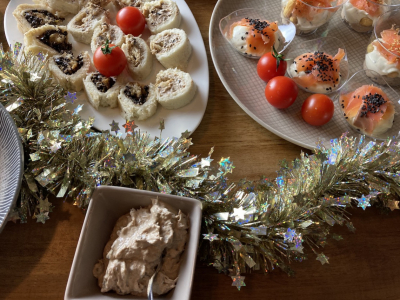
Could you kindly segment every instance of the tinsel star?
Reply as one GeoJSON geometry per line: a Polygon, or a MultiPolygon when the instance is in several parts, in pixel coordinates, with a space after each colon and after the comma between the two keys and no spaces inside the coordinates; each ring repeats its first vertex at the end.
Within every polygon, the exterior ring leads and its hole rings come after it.
{"type": "Polygon", "coordinates": [[[316,260],[320,261],[323,266],[325,263],[329,264],[329,260],[328,262],[329,257],[325,256],[323,253],[319,253],[316,259],[316,260]]]}
{"type": "Polygon", "coordinates": [[[57,143],[56,141],[50,148],[51,152],[54,153],[58,151],[61,147],[61,142],[57,143]]]}
{"type": "Polygon", "coordinates": [[[185,132],[181,133],[181,137],[183,138],[187,138],[186,139],[190,137],[191,132],[187,130],[185,132]]]}
{"type": "Polygon", "coordinates": [[[165,122],[163,118],[162,120],[160,120],[159,130],[161,131],[165,129],[165,122]]]}
{"type": "Polygon", "coordinates": [[[287,231],[284,236],[284,242],[292,242],[296,234],[295,230],[293,230],[289,228],[288,227],[287,231]]]}
{"type": "Polygon", "coordinates": [[[12,221],[13,223],[17,223],[15,222],[20,219],[18,211],[14,210],[10,211],[10,212],[8,216],[8,221],[12,221]]]}
{"type": "Polygon", "coordinates": [[[30,76],[30,81],[33,82],[38,82],[36,81],[40,80],[41,77],[36,74],[38,73],[31,73],[30,76]]]}
{"type": "Polygon", "coordinates": [[[367,196],[362,195],[362,197],[361,198],[357,198],[358,203],[357,207],[361,207],[364,211],[367,207],[369,207],[371,206],[370,202],[370,198],[367,196]]]}
{"type": "Polygon", "coordinates": [[[47,197],[45,200],[40,199],[39,201],[39,205],[38,206],[41,213],[44,212],[49,212],[52,205],[52,203],[48,202],[48,201],[47,197]]]}
{"type": "Polygon", "coordinates": [[[242,208],[244,207],[240,207],[237,209],[238,208],[234,208],[234,211],[231,216],[235,216],[239,218],[237,219],[241,219],[243,220],[245,219],[245,215],[246,211],[242,208]]]}
{"type": "Polygon", "coordinates": [[[114,119],[111,124],[109,124],[111,127],[111,131],[119,132],[118,131],[120,130],[119,125],[119,123],[114,121],[114,119]]]}
{"type": "Polygon", "coordinates": [[[209,167],[210,167],[211,163],[214,160],[209,157],[206,158],[202,158],[201,161],[201,166],[202,168],[209,167]]]}
{"type": "Polygon", "coordinates": [[[234,167],[232,162],[229,160],[229,156],[228,158],[221,158],[220,162],[219,163],[222,168],[228,173],[232,173],[232,172],[235,167],[234,167]]]}
{"type": "Polygon", "coordinates": [[[84,104],[79,104],[74,110],[73,115],[77,115],[82,109],[84,104]]]}
{"type": "Polygon", "coordinates": [[[138,126],[134,124],[136,123],[133,121],[128,121],[123,125],[121,126],[125,128],[125,132],[127,133],[131,132],[133,133],[135,128],[139,127],[138,126]]]}
{"type": "Polygon", "coordinates": [[[211,242],[215,240],[219,240],[218,235],[219,234],[215,234],[210,233],[206,234],[203,234],[204,238],[203,236],[203,239],[211,241],[211,242]]]}
{"type": "Polygon", "coordinates": [[[392,211],[397,210],[395,209],[400,209],[399,207],[399,203],[400,201],[397,201],[389,200],[387,204],[387,207],[392,211]]]}
{"type": "Polygon", "coordinates": [[[238,276],[231,276],[231,277],[233,281],[232,286],[236,286],[239,291],[240,291],[240,290],[242,286],[246,286],[245,282],[244,284],[245,276],[240,276],[240,275],[238,276]]]}
{"type": "Polygon", "coordinates": [[[300,253],[304,253],[303,251],[304,247],[302,245],[298,246],[293,245],[290,249],[291,250],[296,251],[300,253]]]}
{"type": "Polygon", "coordinates": [[[76,94],[77,93],[70,93],[68,90],[67,95],[64,96],[64,98],[66,101],[66,103],[70,103],[72,104],[75,102],[73,101],[77,99],[76,94]]]}
{"type": "Polygon", "coordinates": [[[38,223],[40,222],[44,224],[45,224],[45,221],[49,219],[48,214],[48,212],[44,212],[46,213],[41,213],[37,215],[35,215],[38,223]]]}

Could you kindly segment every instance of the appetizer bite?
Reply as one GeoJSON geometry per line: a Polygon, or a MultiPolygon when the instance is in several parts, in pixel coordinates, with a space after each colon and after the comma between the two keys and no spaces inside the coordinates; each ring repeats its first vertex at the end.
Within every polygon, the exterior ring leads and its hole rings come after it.
{"type": "Polygon", "coordinates": [[[68,24],[67,27],[68,30],[75,39],[77,41],[86,44],[90,44],[95,28],[99,25],[108,21],[107,11],[103,8],[91,2],[88,2],[71,20],[68,24]]]}
{"type": "Polygon", "coordinates": [[[393,125],[395,110],[394,106],[387,95],[379,88],[372,85],[364,85],[354,91],[340,95],[340,105],[344,117],[351,127],[352,127],[362,134],[364,134],[372,137],[376,137],[388,131],[393,125]]]}
{"type": "Polygon", "coordinates": [[[98,47],[104,45],[107,40],[109,40],[109,43],[117,46],[121,46],[123,42],[124,37],[124,33],[122,31],[119,27],[115,25],[111,25],[107,23],[102,23],[95,28],[91,41],[91,49],[93,53],[97,50],[98,47]]]}
{"type": "Polygon", "coordinates": [[[151,36],[149,40],[151,52],[155,55],[157,59],[166,69],[171,68],[177,68],[182,70],[186,69],[188,61],[192,51],[191,45],[186,33],[180,29],[169,29],[162,32],[154,36],[151,36]]]}
{"type": "Polygon", "coordinates": [[[121,109],[123,117],[128,121],[137,120],[145,120],[154,115],[157,109],[156,89],[153,84],[145,85],[141,85],[135,82],[136,83],[129,83],[122,88],[118,96],[118,102],[121,109]]]}
{"type": "Polygon", "coordinates": [[[344,21],[349,27],[358,32],[369,32],[373,30],[373,27],[377,20],[380,15],[385,12],[385,7],[384,5],[386,0],[348,0],[343,6],[341,16],[344,21]]]}
{"type": "Polygon", "coordinates": [[[309,34],[314,32],[321,26],[330,21],[330,19],[345,1],[346,0],[282,0],[282,21],[285,25],[291,22],[296,26],[296,34],[299,35],[309,34]]]}
{"type": "Polygon", "coordinates": [[[341,60],[345,58],[346,54],[343,49],[339,48],[338,53],[332,57],[331,55],[321,51],[317,51],[313,53],[305,53],[297,57],[288,69],[288,73],[299,86],[309,92],[321,94],[328,94],[333,92],[339,88],[341,82],[340,65],[341,60]]]}
{"type": "MultiPolygon", "coordinates": [[[[379,74],[386,80],[392,84],[396,85],[400,85],[400,27],[393,25],[391,29],[383,30],[380,34],[381,38],[375,40],[368,46],[364,66],[365,69],[373,70],[379,74]]],[[[377,83],[384,84],[379,82],[377,83]]]]}
{"type": "Polygon", "coordinates": [[[36,4],[20,4],[13,12],[13,16],[15,17],[19,31],[24,34],[28,31],[33,28],[37,28],[44,25],[60,25],[65,19],[63,18],[64,14],[61,13],[44,5],[36,4]]]}
{"type": "Polygon", "coordinates": [[[146,2],[150,2],[153,0],[117,0],[118,5],[123,8],[123,7],[127,7],[129,6],[138,8],[142,13],[143,11],[143,7],[146,2]]]}
{"type": "Polygon", "coordinates": [[[143,80],[151,73],[153,64],[152,57],[149,47],[143,39],[139,37],[135,37],[132,35],[126,35],[124,38],[124,42],[121,48],[127,58],[128,70],[129,75],[135,80],[143,80]]]}
{"type": "Polygon", "coordinates": [[[180,25],[181,19],[181,15],[179,9],[177,5],[174,1],[168,0],[160,0],[158,1],[146,2],[143,6],[142,10],[147,23],[148,28],[152,34],[156,34],[161,32],[167,29],[178,28],[180,25]]]}
{"type": "Polygon", "coordinates": [[[90,66],[90,57],[87,51],[81,53],[76,57],[71,53],[64,53],[61,55],[56,55],[49,59],[49,69],[52,74],[54,79],[58,81],[59,84],[69,91],[75,91],[77,92],[83,90],[83,80],[89,70],[90,66]]]}
{"type": "Polygon", "coordinates": [[[26,53],[31,52],[34,54],[42,53],[51,56],[71,51],[73,46],[68,41],[68,32],[66,27],[64,26],[45,25],[40,27],[31,29],[24,34],[24,42],[25,46],[24,49],[26,53]]]}
{"type": "Polygon", "coordinates": [[[177,69],[167,69],[159,72],[156,77],[156,84],[157,100],[164,108],[169,109],[177,109],[182,107],[190,103],[194,96],[196,92],[196,86],[193,81],[190,75],[184,72],[177,69]]]}
{"type": "Polygon", "coordinates": [[[99,106],[103,107],[108,107],[113,108],[117,107],[117,101],[118,95],[121,85],[117,81],[117,77],[107,77],[98,72],[89,73],[83,81],[85,91],[87,95],[89,101],[94,108],[98,110],[99,106]]]}
{"type": "Polygon", "coordinates": [[[278,27],[277,22],[272,22],[265,20],[246,18],[232,24],[229,29],[225,34],[226,37],[234,48],[243,54],[256,58],[258,58],[267,53],[272,51],[273,47],[278,50],[282,41],[283,43],[283,37],[278,27]]]}
{"type": "Polygon", "coordinates": [[[43,4],[47,4],[48,5],[52,8],[59,11],[73,14],[77,14],[79,11],[84,1],[85,0],[46,0],[45,3],[41,3],[43,4]]]}

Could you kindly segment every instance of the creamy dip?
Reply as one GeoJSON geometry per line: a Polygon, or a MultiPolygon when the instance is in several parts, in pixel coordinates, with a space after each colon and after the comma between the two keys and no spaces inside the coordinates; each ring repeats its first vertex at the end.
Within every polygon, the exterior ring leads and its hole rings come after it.
{"type": "Polygon", "coordinates": [[[375,45],[373,45],[373,50],[370,52],[366,54],[365,63],[366,68],[374,71],[380,74],[381,75],[388,75],[393,78],[400,77],[400,70],[396,68],[396,63],[390,63],[379,51],[375,45]]]}
{"type": "Polygon", "coordinates": [[[103,258],[94,266],[93,273],[97,279],[102,292],[114,291],[122,295],[131,294],[137,296],[146,296],[148,282],[154,273],[161,259],[163,252],[165,253],[160,271],[156,275],[153,285],[153,293],[160,295],[166,293],[175,287],[178,277],[181,255],[184,250],[187,238],[187,230],[189,225],[187,216],[181,212],[154,198],[152,205],[145,208],[133,209],[127,214],[119,218],[114,228],[110,238],[104,249],[103,258]]]}

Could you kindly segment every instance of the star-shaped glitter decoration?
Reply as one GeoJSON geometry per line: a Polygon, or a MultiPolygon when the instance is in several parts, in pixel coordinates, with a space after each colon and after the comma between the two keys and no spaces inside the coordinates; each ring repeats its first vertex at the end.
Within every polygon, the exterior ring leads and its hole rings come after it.
{"type": "Polygon", "coordinates": [[[52,204],[53,203],[48,202],[48,201],[47,197],[45,200],[40,199],[39,201],[39,205],[38,206],[41,213],[44,212],[49,212],[51,208],[52,204]]]}
{"type": "Polygon", "coordinates": [[[399,201],[397,201],[389,200],[387,204],[387,207],[392,211],[397,210],[395,209],[400,209],[399,206],[399,201]]]}
{"type": "Polygon", "coordinates": [[[352,223],[353,222],[347,222],[346,225],[348,227],[349,231],[353,232],[354,233],[356,229],[352,223]]]}
{"type": "Polygon", "coordinates": [[[181,133],[181,137],[183,138],[187,138],[186,139],[190,137],[191,133],[190,131],[186,130],[185,132],[181,133]]]}
{"type": "Polygon", "coordinates": [[[287,231],[284,236],[284,242],[292,242],[293,240],[296,235],[296,231],[289,228],[288,227],[287,231]]]}
{"type": "Polygon", "coordinates": [[[235,167],[234,167],[232,162],[229,160],[229,156],[228,158],[221,158],[220,162],[219,163],[222,168],[225,169],[226,172],[231,173],[232,173],[232,172],[235,167]]]}
{"type": "Polygon", "coordinates": [[[45,224],[45,221],[49,219],[48,214],[48,212],[44,212],[46,213],[41,213],[37,215],[35,215],[38,223],[40,222],[44,224],[45,224]]]}
{"type": "Polygon", "coordinates": [[[328,262],[329,257],[325,256],[323,253],[319,253],[316,259],[316,260],[320,261],[323,266],[325,263],[329,264],[329,260],[328,262]]]}
{"type": "Polygon", "coordinates": [[[165,123],[164,119],[161,119],[160,121],[159,130],[162,131],[165,129],[165,123]]]}
{"type": "Polygon", "coordinates": [[[209,167],[210,167],[211,163],[214,160],[209,157],[206,158],[202,158],[201,161],[201,166],[202,168],[209,167]]]}
{"type": "Polygon", "coordinates": [[[136,123],[133,121],[128,121],[123,125],[121,126],[125,128],[125,132],[127,133],[131,132],[133,133],[135,128],[139,127],[138,126],[134,124],[136,123]]]}
{"type": "Polygon", "coordinates": [[[67,95],[64,96],[64,98],[66,101],[66,103],[71,103],[72,105],[77,98],[76,95],[76,93],[73,93],[67,92],[67,95]]]}
{"type": "Polygon", "coordinates": [[[21,220],[20,219],[18,211],[14,210],[12,210],[8,215],[7,220],[9,221],[13,221],[11,222],[16,223],[17,220],[21,220]]]}
{"type": "Polygon", "coordinates": [[[56,141],[50,148],[51,152],[54,153],[58,151],[61,147],[61,142],[57,143],[56,141]]]}
{"type": "Polygon", "coordinates": [[[83,104],[79,104],[74,110],[73,115],[77,115],[82,109],[83,108],[83,104]]]}
{"type": "Polygon", "coordinates": [[[357,198],[358,203],[357,207],[361,207],[364,211],[367,207],[369,207],[371,206],[370,202],[370,198],[363,195],[362,196],[361,198],[357,198]]]}
{"type": "Polygon", "coordinates": [[[290,250],[300,252],[298,253],[303,253],[303,251],[304,247],[302,245],[298,246],[293,245],[290,249],[290,250]]]}
{"type": "Polygon", "coordinates": [[[116,133],[120,130],[119,125],[119,123],[114,121],[114,119],[111,124],[109,124],[111,127],[111,131],[115,131],[116,133]]]}
{"type": "Polygon", "coordinates": [[[219,240],[218,235],[219,234],[215,234],[210,233],[206,234],[203,234],[204,238],[203,236],[203,239],[211,241],[211,242],[215,240],[219,240]]]}
{"type": "Polygon", "coordinates": [[[41,77],[36,74],[38,73],[31,73],[30,76],[30,80],[31,82],[35,82],[39,81],[41,77]]]}
{"type": "Polygon", "coordinates": [[[244,220],[245,219],[245,215],[246,211],[242,209],[244,208],[242,207],[238,207],[240,208],[234,208],[234,213],[233,211],[232,216],[236,216],[240,219],[244,220]]]}
{"type": "Polygon", "coordinates": [[[244,284],[245,276],[240,276],[240,275],[238,276],[231,276],[231,277],[233,281],[232,286],[236,286],[239,291],[240,291],[241,287],[246,286],[245,282],[244,284]]]}

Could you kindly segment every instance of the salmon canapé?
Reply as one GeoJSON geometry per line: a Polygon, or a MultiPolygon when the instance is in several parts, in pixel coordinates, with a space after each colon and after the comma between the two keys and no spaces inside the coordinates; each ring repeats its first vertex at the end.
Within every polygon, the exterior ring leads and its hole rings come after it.
{"type": "Polygon", "coordinates": [[[297,57],[294,61],[291,72],[293,79],[296,83],[309,91],[323,93],[323,92],[328,93],[332,92],[338,88],[340,84],[340,62],[345,58],[346,54],[343,49],[339,48],[338,52],[335,56],[319,51],[312,53],[306,53],[297,57]]]}
{"type": "Polygon", "coordinates": [[[371,136],[377,136],[385,132],[392,127],[395,111],[394,105],[393,104],[385,93],[378,87],[371,85],[364,85],[354,91],[340,96],[340,103],[343,114],[348,123],[361,133],[371,136]]]}
{"type": "Polygon", "coordinates": [[[228,38],[235,47],[239,51],[252,56],[260,57],[265,54],[272,51],[273,47],[278,50],[281,38],[283,39],[280,33],[277,22],[270,22],[265,20],[246,18],[243,19],[231,25],[228,33],[228,38]]]}
{"type": "Polygon", "coordinates": [[[400,70],[400,27],[393,25],[391,29],[385,30],[381,32],[381,38],[380,43],[377,39],[372,43],[377,49],[382,56],[391,64],[396,64],[396,68],[400,70]]]}
{"type": "Polygon", "coordinates": [[[378,4],[384,4],[384,0],[349,0],[350,3],[355,7],[366,12],[366,13],[372,17],[377,17],[382,14],[382,10],[380,5],[378,4]]]}
{"type": "MultiPolygon", "coordinates": [[[[295,2],[296,3],[292,2],[294,5],[290,15],[296,18],[303,18],[309,21],[313,21],[316,15],[323,12],[327,8],[329,8],[335,6],[332,4],[336,1],[328,0],[291,0],[295,2]]],[[[333,7],[332,9],[334,11],[333,7]]]]}

